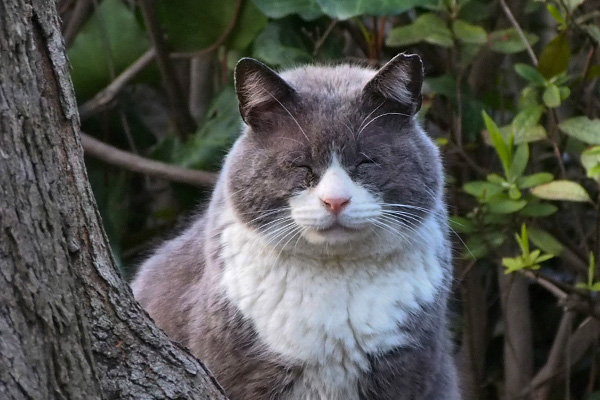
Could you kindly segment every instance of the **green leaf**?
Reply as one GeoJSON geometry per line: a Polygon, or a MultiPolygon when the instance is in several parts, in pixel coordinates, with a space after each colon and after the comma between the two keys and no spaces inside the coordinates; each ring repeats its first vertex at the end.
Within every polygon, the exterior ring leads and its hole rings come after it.
{"type": "MultiPolygon", "coordinates": [[[[201,50],[215,43],[226,31],[234,18],[237,0],[204,0],[200,1],[188,0],[161,0],[156,2],[156,12],[170,49],[174,51],[188,52],[201,50]]],[[[245,2],[242,7],[235,27],[227,40],[231,48],[244,49],[252,40],[267,24],[267,18],[250,2],[245,2]]]]}
{"type": "Polygon", "coordinates": [[[176,149],[173,159],[180,166],[204,170],[219,170],[223,157],[227,150],[239,135],[241,131],[241,121],[239,116],[237,99],[233,87],[227,87],[212,102],[203,119],[204,123],[199,129],[187,142],[176,149]]]}
{"type": "Polygon", "coordinates": [[[254,42],[252,56],[272,66],[284,68],[299,64],[303,64],[313,60],[311,50],[307,48],[300,33],[295,29],[287,24],[276,21],[270,23],[259,35],[254,42]]]}
{"type": "Polygon", "coordinates": [[[519,214],[526,217],[543,217],[551,215],[555,213],[559,209],[555,205],[548,203],[539,203],[531,201],[528,201],[528,204],[524,208],[519,211],[519,214]]]}
{"type": "Polygon", "coordinates": [[[545,172],[537,173],[531,175],[520,177],[517,181],[518,187],[523,189],[544,184],[552,181],[554,178],[552,174],[545,172]]]}
{"type": "Polygon", "coordinates": [[[570,88],[565,86],[560,86],[562,87],[559,87],[561,101],[563,101],[569,97],[570,95],[570,88]]]}
{"type": "Polygon", "coordinates": [[[447,74],[436,77],[426,78],[425,80],[425,84],[434,95],[442,95],[450,99],[456,100],[457,87],[456,80],[453,76],[447,74]]]}
{"type": "MultiPolygon", "coordinates": [[[[544,230],[530,227],[528,230],[530,239],[535,245],[546,253],[557,256],[561,254],[563,250],[562,244],[551,235],[551,234],[544,230]]],[[[538,258],[537,262],[541,262],[538,258]]]]}
{"type": "Polygon", "coordinates": [[[564,0],[560,3],[563,4],[566,8],[567,6],[568,11],[572,13],[572,12],[584,2],[584,0],[564,0]]]}
{"type": "Polygon", "coordinates": [[[72,67],[72,80],[79,100],[90,97],[103,88],[114,78],[111,73],[112,68],[116,76],[130,65],[150,47],[150,43],[142,27],[136,19],[134,13],[120,0],[106,0],[101,2],[77,36],[68,52],[68,57],[72,67]]]}
{"type": "Polygon", "coordinates": [[[394,28],[390,31],[385,44],[391,47],[405,46],[418,43],[423,41],[444,47],[452,47],[454,43],[451,31],[447,28],[444,20],[432,13],[426,13],[418,17],[412,24],[394,28]]]}
{"type": "Polygon", "coordinates": [[[583,28],[590,37],[595,41],[597,45],[600,45],[600,28],[597,26],[592,24],[588,24],[583,26],[583,28]]]}
{"type": "Polygon", "coordinates": [[[563,32],[559,34],[552,40],[548,43],[540,55],[537,67],[544,77],[548,79],[561,73],[567,70],[571,55],[571,52],[568,40],[565,33],[563,32]]]}
{"type": "Polygon", "coordinates": [[[371,0],[367,1],[361,0],[317,0],[322,10],[330,17],[342,20],[361,15],[375,15],[379,16],[392,15],[397,15],[418,6],[423,7],[437,5],[437,0],[371,0]]]}
{"type": "Polygon", "coordinates": [[[509,195],[510,199],[515,200],[519,200],[522,196],[522,194],[520,190],[515,186],[511,186],[509,190],[509,195]]]}
{"type": "Polygon", "coordinates": [[[470,235],[465,244],[465,250],[462,254],[462,258],[470,258],[479,259],[486,256],[489,252],[489,251],[499,247],[504,243],[506,236],[503,232],[496,231],[494,232],[486,232],[480,235],[470,235]]]}
{"type": "Polygon", "coordinates": [[[502,192],[504,190],[502,186],[493,183],[482,181],[472,181],[464,184],[463,188],[465,192],[477,198],[487,199],[497,194],[502,192]]]}
{"type": "Polygon", "coordinates": [[[581,157],[581,162],[585,169],[588,177],[596,180],[600,182],[600,146],[596,146],[588,149],[582,152],[581,157]]]}
{"type": "Polygon", "coordinates": [[[512,160],[508,175],[511,181],[513,181],[517,178],[521,177],[527,166],[529,158],[529,149],[527,144],[523,143],[517,147],[512,160]]]}
{"type": "Polygon", "coordinates": [[[508,184],[508,183],[505,179],[505,178],[497,174],[492,174],[494,173],[487,175],[486,178],[489,182],[500,185],[508,184]]]}
{"type": "Polygon", "coordinates": [[[543,97],[543,101],[546,106],[550,108],[555,108],[561,105],[561,100],[560,91],[556,85],[551,84],[544,90],[543,97]]]}
{"type": "Polygon", "coordinates": [[[545,184],[533,187],[531,191],[532,194],[540,198],[551,200],[559,200],[581,202],[587,202],[592,201],[584,188],[576,182],[565,180],[555,180],[555,181],[545,184]]]}
{"type": "Polygon", "coordinates": [[[526,143],[537,141],[547,138],[547,133],[544,127],[538,124],[532,127],[522,130],[520,130],[514,134],[514,138],[515,144],[526,143]]]}
{"type": "Polygon", "coordinates": [[[561,25],[566,25],[566,22],[564,18],[560,12],[557,8],[550,4],[549,5],[548,3],[547,8],[549,12],[556,21],[561,25]]]}
{"type": "Polygon", "coordinates": [[[317,18],[323,14],[323,12],[317,0],[251,0],[254,4],[262,13],[271,18],[279,19],[291,14],[299,14],[303,19],[310,20],[317,18]]]}
{"type": "Polygon", "coordinates": [[[508,214],[516,212],[524,208],[528,201],[523,200],[499,199],[501,200],[491,200],[488,204],[488,208],[490,212],[497,214],[508,214]]]}
{"type": "Polygon", "coordinates": [[[506,274],[523,269],[525,266],[521,260],[520,258],[502,258],[502,264],[507,268],[505,272],[505,274],[506,274]]]}
{"type": "MultiPolygon", "coordinates": [[[[507,54],[516,53],[520,52],[526,49],[525,45],[522,41],[517,31],[513,28],[506,29],[493,32],[488,36],[488,46],[494,51],[507,54]]],[[[525,37],[530,45],[534,44],[538,41],[538,37],[531,33],[525,33],[525,37]]]]}
{"type": "Polygon", "coordinates": [[[453,29],[454,33],[458,39],[466,43],[479,44],[484,44],[487,40],[487,34],[484,28],[476,25],[473,25],[463,20],[459,19],[454,21],[453,25],[453,29]]]}
{"type": "Polygon", "coordinates": [[[512,122],[512,127],[516,138],[520,133],[521,133],[537,125],[544,111],[544,107],[540,105],[528,107],[520,111],[515,117],[512,122]]]}
{"type": "Polygon", "coordinates": [[[520,76],[524,78],[531,83],[537,86],[543,86],[546,81],[544,77],[535,67],[526,64],[518,63],[515,66],[515,70],[520,76]]]}
{"type": "Polygon", "coordinates": [[[560,129],[567,134],[589,144],[600,144],[600,119],[594,119],[592,120],[585,116],[578,116],[562,121],[559,125],[560,129]]]}
{"type": "Polygon", "coordinates": [[[491,119],[485,111],[482,111],[482,113],[487,130],[488,131],[493,144],[498,154],[504,169],[506,175],[507,175],[510,167],[510,153],[509,148],[502,137],[495,122],[491,119]]]}

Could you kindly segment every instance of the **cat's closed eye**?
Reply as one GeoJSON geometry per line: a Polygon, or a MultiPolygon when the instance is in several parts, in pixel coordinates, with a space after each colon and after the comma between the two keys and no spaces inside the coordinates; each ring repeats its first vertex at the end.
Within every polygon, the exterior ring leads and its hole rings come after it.
{"type": "Polygon", "coordinates": [[[375,166],[380,166],[379,162],[375,159],[371,157],[364,155],[363,157],[359,159],[357,163],[355,165],[356,168],[366,167],[375,166]]]}

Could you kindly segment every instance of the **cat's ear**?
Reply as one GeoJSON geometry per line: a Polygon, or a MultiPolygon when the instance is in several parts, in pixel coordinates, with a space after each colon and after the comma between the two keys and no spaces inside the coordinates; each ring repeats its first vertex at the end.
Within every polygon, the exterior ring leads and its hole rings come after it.
{"type": "Polygon", "coordinates": [[[237,64],[235,70],[235,83],[236,91],[239,102],[239,108],[242,118],[246,124],[253,126],[259,122],[262,116],[266,113],[277,111],[283,111],[284,104],[296,96],[296,91],[274,71],[261,62],[251,58],[242,58],[237,64]]]}
{"type": "Polygon", "coordinates": [[[424,75],[423,65],[421,59],[418,55],[400,53],[383,66],[371,80],[366,85],[363,90],[363,95],[366,100],[377,102],[388,100],[393,106],[402,112],[413,115],[420,109],[422,100],[421,91],[424,75]]]}

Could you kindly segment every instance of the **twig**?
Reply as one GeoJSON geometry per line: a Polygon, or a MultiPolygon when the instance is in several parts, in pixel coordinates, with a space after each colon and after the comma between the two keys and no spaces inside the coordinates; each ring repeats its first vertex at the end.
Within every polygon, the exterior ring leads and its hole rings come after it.
{"type": "Polygon", "coordinates": [[[212,44],[208,47],[198,51],[192,52],[185,52],[171,53],[169,57],[176,58],[192,58],[202,56],[212,52],[220,47],[226,40],[234,29],[238,19],[241,9],[244,0],[238,0],[235,9],[234,14],[229,24],[226,28],[222,35],[212,44]]]}
{"type": "Polygon", "coordinates": [[[183,168],[157,161],[148,159],[120,149],[104,143],[82,132],[81,139],[85,153],[113,165],[135,172],[158,178],[204,188],[211,186],[216,182],[216,174],[209,172],[183,168]]]}
{"type": "Polygon", "coordinates": [[[550,292],[561,301],[568,299],[568,294],[552,282],[541,276],[537,275],[530,271],[525,270],[521,270],[522,274],[529,278],[534,280],[543,287],[550,292]]]}
{"type": "Polygon", "coordinates": [[[88,118],[111,103],[124,86],[138,73],[147,66],[148,66],[155,56],[155,50],[152,48],[145,53],[115,79],[104,89],[82,105],[79,109],[80,118],[84,120],[88,118]]]}
{"type": "Polygon", "coordinates": [[[544,365],[532,379],[521,394],[524,398],[535,388],[536,393],[530,396],[535,399],[545,399],[552,385],[545,384],[551,379],[559,374],[561,370],[564,347],[568,345],[571,328],[575,315],[572,311],[565,310],[555,336],[547,359],[544,365]]]}
{"type": "Polygon", "coordinates": [[[68,22],[65,27],[63,37],[64,35],[65,45],[68,49],[73,42],[77,34],[85,23],[93,13],[94,5],[92,0],[80,0],[75,3],[74,10],[70,16],[68,22]]]}
{"type": "Polygon", "coordinates": [[[156,59],[161,76],[163,80],[170,106],[172,116],[179,133],[184,136],[196,130],[196,124],[192,117],[182,94],[182,91],[170,60],[164,40],[163,33],[160,28],[153,1],[141,0],[139,4],[148,30],[156,53],[156,59]]]}
{"type": "Polygon", "coordinates": [[[504,12],[511,23],[517,32],[520,38],[525,46],[533,64],[537,67],[538,61],[534,52],[526,37],[525,36],[523,31],[505,1],[506,0],[498,0],[504,12]]]}
{"type": "Polygon", "coordinates": [[[317,56],[318,53],[320,49],[337,23],[337,19],[333,19],[326,29],[321,37],[316,41],[314,45],[313,56],[317,56]]]}

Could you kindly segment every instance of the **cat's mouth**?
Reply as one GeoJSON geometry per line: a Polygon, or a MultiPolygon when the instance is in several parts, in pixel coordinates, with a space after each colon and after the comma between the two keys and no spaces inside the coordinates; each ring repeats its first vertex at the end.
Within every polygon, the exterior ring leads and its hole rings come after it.
{"type": "Polygon", "coordinates": [[[325,233],[346,232],[355,232],[360,230],[359,228],[355,227],[351,227],[344,225],[337,221],[328,226],[316,228],[315,230],[320,233],[325,233]]]}

